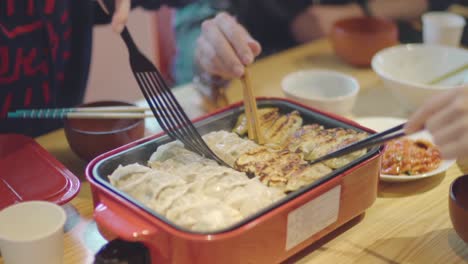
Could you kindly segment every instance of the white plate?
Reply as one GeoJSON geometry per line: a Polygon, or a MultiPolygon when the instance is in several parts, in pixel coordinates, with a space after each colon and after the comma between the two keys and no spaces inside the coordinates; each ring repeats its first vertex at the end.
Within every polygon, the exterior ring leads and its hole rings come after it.
{"type": "MultiPolygon", "coordinates": [[[[433,176],[437,175],[445,171],[455,163],[455,160],[442,160],[442,161],[438,168],[429,172],[421,174],[411,175],[391,175],[381,174],[380,176],[381,180],[391,182],[403,182],[416,180],[433,176]]],[[[364,118],[358,118],[354,120],[363,126],[373,129],[378,132],[385,130],[403,123],[407,121],[406,119],[397,118],[389,117],[368,117],[364,118]]],[[[429,141],[433,143],[432,137],[430,133],[426,131],[422,131],[409,136],[407,138],[414,139],[424,139],[429,141]]]]}

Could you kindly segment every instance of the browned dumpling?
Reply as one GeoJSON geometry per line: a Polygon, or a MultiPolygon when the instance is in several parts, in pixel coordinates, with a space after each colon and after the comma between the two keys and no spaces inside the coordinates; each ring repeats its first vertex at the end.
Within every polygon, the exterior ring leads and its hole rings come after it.
{"type": "MultiPolygon", "coordinates": [[[[258,116],[260,124],[260,128],[262,131],[266,131],[273,123],[280,116],[278,108],[262,108],[258,109],[258,116]]],[[[241,136],[245,135],[247,132],[247,119],[244,113],[239,116],[236,124],[234,128],[233,127],[233,132],[241,136]]]]}
{"type": "Polygon", "coordinates": [[[301,155],[287,150],[276,151],[265,147],[261,147],[248,152],[239,157],[235,164],[236,169],[259,177],[262,183],[272,187],[276,187],[286,192],[296,190],[311,183],[332,171],[330,168],[322,164],[317,164],[313,166],[309,166],[306,161],[304,161],[301,155]]]}
{"type": "MultiPolygon", "coordinates": [[[[310,126],[305,126],[288,139],[287,146],[290,151],[301,153],[305,160],[313,160],[344,147],[355,142],[363,139],[367,137],[367,133],[355,131],[355,130],[343,128],[336,128],[324,129],[323,127],[316,125],[308,125],[310,126]]],[[[366,150],[361,150],[339,158],[329,160],[324,162],[328,167],[335,169],[343,166],[355,159],[366,153],[366,150]]]]}
{"type": "MultiPolygon", "coordinates": [[[[297,110],[287,114],[280,114],[278,108],[260,108],[258,111],[259,120],[260,124],[260,129],[264,136],[265,144],[270,145],[276,147],[283,145],[288,137],[289,137],[302,126],[302,118],[297,110]]],[[[240,136],[246,135],[247,131],[247,122],[245,114],[240,115],[236,124],[233,131],[240,136]]]]}
{"type": "Polygon", "coordinates": [[[282,146],[290,136],[292,136],[297,130],[301,128],[303,121],[298,111],[293,111],[293,112],[283,115],[276,119],[270,127],[266,130],[262,130],[263,132],[266,144],[277,146],[282,146]]]}

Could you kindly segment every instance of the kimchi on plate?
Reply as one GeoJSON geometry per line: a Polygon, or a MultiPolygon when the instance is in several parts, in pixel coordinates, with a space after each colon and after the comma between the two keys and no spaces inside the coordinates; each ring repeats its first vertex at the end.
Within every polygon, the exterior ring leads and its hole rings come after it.
{"type": "Polygon", "coordinates": [[[414,175],[421,174],[432,171],[438,168],[442,161],[439,149],[429,141],[424,139],[418,139],[403,138],[395,140],[388,143],[383,154],[382,167],[382,173],[389,175],[414,175]]]}

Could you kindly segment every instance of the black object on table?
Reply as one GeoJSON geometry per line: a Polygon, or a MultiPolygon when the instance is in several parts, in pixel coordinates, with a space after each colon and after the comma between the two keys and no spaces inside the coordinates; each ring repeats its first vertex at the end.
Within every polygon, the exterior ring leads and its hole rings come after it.
{"type": "Polygon", "coordinates": [[[118,239],[111,241],[105,245],[96,253],[95,258],[93,264],[151,264],[149,250],[142,243],[134,242],[130,242],[118,239]]]}

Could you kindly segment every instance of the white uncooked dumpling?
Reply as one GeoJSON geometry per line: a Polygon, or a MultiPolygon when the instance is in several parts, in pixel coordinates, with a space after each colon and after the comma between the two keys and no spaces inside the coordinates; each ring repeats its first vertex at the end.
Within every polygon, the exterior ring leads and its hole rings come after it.
{"type": "MultiPolygon", "coordinates": [[[[214,161],[203,157],[184,148],[183,144],[179,142],[173,142],[160,146],[152,155],[148,162],[149,167],[136,164],[118,167],[109,177],[110,183],[125,192],[177,225],[191,230],[206,232],[219,230],[230,226],[242,220],[242,218],[252,214],[276,201],[285,195],[280,190],[263,185],[257,178],[249,179],[245,173],[221,166],[214,161]]],[[[240,138],[236,134],[224,131],[208,133],[204,138],[213,150],[224,160],[229,164],[233,164],[237,157],[253,148],[259,147],[253,142],[240,138]]]]}
{"type": "Polygon", "coordinates": [[[223,200],[228,192],[239,186],[243,186],[250,181],[244,173],[236,172],[237,173],[231,172],[225,172],[207,180],[202,191],[206,195],[218,198],[223,200]]]}
{"type": "Polygon", "coordinates": [[[204,135],[203,138],[209,147],[223,160],[232,167],[239,156],[259,146],[256,143],[250,140],[244,139],[240,137],[234,133],[221,130],[222,131],[215,131],[204,135]]]}
{"type": "Polygon", "coordinates": [[[144,175],[147,172],[151,171],[151,168],[141,165],[137,163],[135,163],[128,165],[124,166],[120,165],[118,167],[112,174],[108,176],[108,178],[111,184],[119,188],[128,184],[134,182],[144,175]]]}
{"type": "Polygon", "coordinates": [[[169,169],[173,169],[180,166],[200,163],[205,164],[216,164],[216,162],[205,158],[184,148],[184,145],[178,141],[175,141],[161,146],[152,154],[148,162],[149,166],[153,168],[169,169]]]}
{"type": "Polygon", "coordinates": [[[248,184],[235,188],[225,196],[225,203],[238,210],[245,217],[257,212],[261,209],[266,207],[284,197],[284,194],[281,190],[263,185],[257,178],[255,178],[250,180],[248,184]]]}
{"type": "Polygon", "coordinates": [[[179,141],[174,141],[169,143],[159,146],[155,152],[151,155],[148,161],[150,163],[154,161],[158,161],[162,162],[166,160],[170,159],[174,157],[176,153],[174,152],[176,151],[180,148],[184,149],[184,145],[179,141]]]}
{"type": "Polygon", "coordinates": [[[167,218],[182,226],[195,231],[211,231],[227,227],[243,219],[239,212],[228,206],[217,199],[199,194],[191,193],[177,199],[167,211],[167,218]]]}
{"type": "Polygon", "coordinates": [[[166,188],[171,187],[179,186],[183,186],[187,183],[178,176],[170,174],[166,172],[157,170],[153,170],[148,173],[150,180],[145,183],[146,192],[144,197],[146,202],[151,208],[155,207],[154,204],[158,202],[160,193],[166,188]]]}
{"type": "Polygon", "coordinates": [[[236,210],[220,202],[209,206],[203,206],[199,208],[194,208],[186,212],[186,217],[192,217],[193,214],[197,220],[191,229],[195,231],[205,232],[209,231],[218,230],[231,226],[236,223],[242,220],[242,215],[236,210]]]}
{"type": "Polygon", "coordinates": [[[177,185],[173,186],[168,186],[162,189],[157,197],[157,200],[152,202],[151,207],[160,213],[165,214],[167,209],[171,206],[174,201],[179,198],[186,194],[190,187],[190,185],[177,185]]]}

